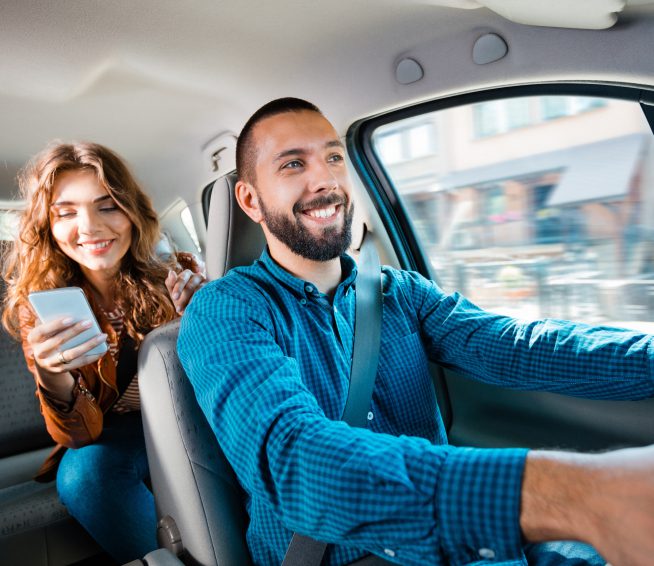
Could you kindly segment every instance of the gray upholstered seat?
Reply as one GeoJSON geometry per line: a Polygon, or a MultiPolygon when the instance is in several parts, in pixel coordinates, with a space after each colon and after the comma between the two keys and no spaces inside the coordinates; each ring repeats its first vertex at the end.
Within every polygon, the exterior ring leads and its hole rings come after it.
{"type": "MultiPolygon", "coordinates": [[[[194,393],[176,354],[176,344],[179,320],[151,332],[142,345],[139,356],[139,381],[145,434],[152,484],[159,519],[170,516],[179,532],[185,553],[184,562],[188,564],[243,566],[251,562],[244,539],[247,520],[240,487],[195,399],[194,393]]],[[[213,279],[222,276],[230,267],[250,263],[261,254],[264,244],[263,232],[239,208],[233,196],[235,178],[233,174],[219,179],[213,185],[208,223],[206,260],[209,277],[213,279]]],[[[160,541],[168,548],[180,548],[169,539],[175,538],[174,528],[160,528],[160,541]]]]}
{"type": "MultiPolygon", "coordinates": [[[[7,334],[4,329],[0,329],[0,384],[3,393],[0,397],[0,458],[41,448],[52,445],[52,440],[46,432],[44,421],[40,413],[38,402],[35,396],[35,389],[34,380],[27,368],[20,344],[7,334]]],[[[2,279],[0,277],[0,298],[3,293],[2,279]]]]}
{"type": "MultiPolygon", "coordinates": [[[[69,515],[57,495],[54,482],[46,484],[36,482],[31,479],[52,448],[53,442],[46,430],[35,394],[34,380],[27,368],[20,344],[11,337],[0,327],[0,450],[0,564],[20,564],[28,566],[62,566],[82,559],[99,552],[99,548],[79,525],[69,515]]],[[[0,299],[4,293],[4,282],[0,277],[0,299]]]]}

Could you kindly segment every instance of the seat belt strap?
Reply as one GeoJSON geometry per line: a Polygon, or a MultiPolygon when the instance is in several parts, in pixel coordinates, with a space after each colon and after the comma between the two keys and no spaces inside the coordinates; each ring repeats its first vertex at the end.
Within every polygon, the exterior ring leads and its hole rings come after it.
{"type": "Polygon", "coordinates": [[[360,258],[361,269],[357,275],[355,317],[352,364],[350,383],[342,420],[351,426],[365,428],[368,421],[368,415],[379,363],[382,317],[382,295],[380,262],[371,235],[367,234],[361,247],[360,258]]]}
{"type": "Polygon", "coordinates": [[[322,562],[328,544],[311,538],[296,532],[294,532],[283,560],[282,566],[319,566],[322,562]]]}
{"type": "MultiPolygon", "coordinates": [[[[371,235],[366,232],[361,247],[356,285],[356,299],[352,362],[349,389],[342,420],[353,427],[365,427],[378,367],[381,335],[382,309],[382,295],[380,262],[371,235]]],[[[320,566],[328,544],[310,538],[295,532],[285,555],[282,566],[320,566]]]]}

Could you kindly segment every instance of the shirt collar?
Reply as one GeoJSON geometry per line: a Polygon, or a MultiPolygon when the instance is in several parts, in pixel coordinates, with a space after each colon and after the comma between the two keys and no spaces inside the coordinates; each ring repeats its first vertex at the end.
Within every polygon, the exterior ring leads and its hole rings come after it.
{"type": "MultiPolygon", "coordinates": [[[[320,294],[313,282],[303,280],[294,276],[282,267],[271,257],[267,245],[260,256],[259,260],[271,275],[295,294],[302,297],[315,296],[320,294]]],[[[337,296],[340,292],[344,294],[355,281],[357,274],[357,267],[355,262],[351,256],[344,254],[340,256],[343,278],[336,291],[337,296]]]]}

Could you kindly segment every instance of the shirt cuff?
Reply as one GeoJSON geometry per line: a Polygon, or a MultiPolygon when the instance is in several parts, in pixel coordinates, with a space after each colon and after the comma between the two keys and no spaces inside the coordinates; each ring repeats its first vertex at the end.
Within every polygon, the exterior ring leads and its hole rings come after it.
{"type": "Polygon", "coordinates": [[[441,542],[443,551],[451,565],[467,564],[487,561],[494,562],[522,563],[523,558],[521,529],[519,523],[521,489],[527,449],[492,449],[458,448],[451,452],[441,467],[436,500],[437,523],[441,530],[441,542]]]}

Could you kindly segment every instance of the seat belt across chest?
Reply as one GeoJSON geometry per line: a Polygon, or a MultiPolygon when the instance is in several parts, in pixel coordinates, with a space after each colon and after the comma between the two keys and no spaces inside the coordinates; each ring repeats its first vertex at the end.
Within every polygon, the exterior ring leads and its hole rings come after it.
{"type": "MultiPolygon", "coordinates": [[[[356,298],[353,349],[349,389],[342,420],[351,426],[358,427],[366,427],[368,414],[378,368],[381,334],[382,312],[382,295],[380,262],[370,233],[365,233],[361,247],[356,284],[356,298]]],[[[282,566],[320,566],[328,544],[295,532],[285,555],[282,566]]]]}

